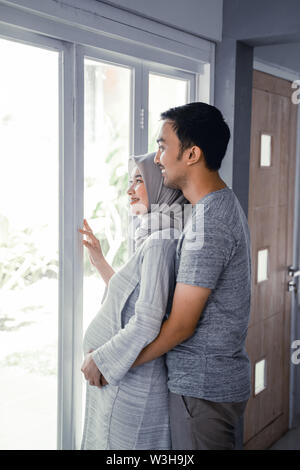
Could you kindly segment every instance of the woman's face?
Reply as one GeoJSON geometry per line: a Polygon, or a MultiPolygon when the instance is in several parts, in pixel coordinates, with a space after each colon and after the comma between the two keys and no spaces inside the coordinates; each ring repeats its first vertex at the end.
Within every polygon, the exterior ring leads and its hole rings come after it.
{"type": "Polygon", "coordinates": [[[127,193],[129,195],[129,199],[132,215],[139,215],[144,214],[148,212],[148,208],[149,202],[145,184],[142,177],[140,170],[136,166],[132,172],[131,177],[129,181],[129,187],[127,193]]]}

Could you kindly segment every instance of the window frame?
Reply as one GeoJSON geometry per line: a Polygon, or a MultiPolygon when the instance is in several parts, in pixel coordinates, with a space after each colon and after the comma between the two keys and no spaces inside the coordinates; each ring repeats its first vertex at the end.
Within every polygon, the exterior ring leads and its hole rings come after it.
{"type": "Polygon", "coordinates": [[[75,431],[73,424],[73,417],[77,402],[76,395],[78,376],[74,371],[74,361],[78,356],[78,347],[76,347],[76,336],[70,335],[70,331],[75,331],[79,329],[80,316],[76,315],[78,308],[76,301],[76,274],[81,261],[80,253],[74,243],[77,235],[74,226],[74,211],[70,207],[76,209],[76,181],[75,176],[76,160],[74,136],[75,132],[75,121],[73,112],[64,112],[65,109],[73,110],[75,91],[74,77],[71,72],[74,64],[74,45],[62,42],[52,38],[39,36],[26,31],[22,32],[1,24],[0,31],[0,38],[13,41],[28,45],[58,52],[59,56],[59,143],[59,240],[58,244],[59,262],[58,293],[58,353],[57,376],[57,449],[71,449],[75,431]]]}
{"type": "MultiPolygon", "coordinates": [[[[59,51],[59,230],[59,279],[58,370],[57,381],[58,385],[57,406],[57,449],[76,449],[80,447],[82,426],[81,419],[82,398],[81,394],[82,332],[83,289],[83,248],[78,228],[82,226],[83,214],[84,166],[83,158],[84,140],[84,57],[132,67],[134,76],[132,94],[132,125],[131,148],[132,153],[139,154],[147,152],[148,144],[148,119],[145,120],[144,129],[140,129],[140,110],[144,109],[147,117],[148,107],[148,73],[153,73],[180,78],[188,77],[191,83],[189,100],[201,100],[213,103],[214,44],[199,38],[200,48],[196,51],[191,47],[191,57],[175,53],[182,46],[173,39],[169,39],[167,46],[170,50],[163,50],[154,45],[157,37],[148,33],[149,45],[130,42],[130,56],[128,52],[128,42],[122,38],[111,37],[106,33],[101,35],[85,26],[67,25],[60,21],[41,15],[38,22],[34,12],[0,3],[1,22],[0,27],[0,37],[38,47],[59,51]]],[[[195,37],[191,37],[191,43],[196,43],[195,37]]]]}

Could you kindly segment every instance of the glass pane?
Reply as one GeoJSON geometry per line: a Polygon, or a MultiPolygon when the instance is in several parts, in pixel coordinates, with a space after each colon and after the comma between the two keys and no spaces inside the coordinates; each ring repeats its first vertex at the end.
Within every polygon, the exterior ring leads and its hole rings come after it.
{"type": "Polygon", "coordinates": [[[267,274],[268,254],[268,249],[258,250],[257,270],[257,282],[261,282],[265,280],[267,280],[267,274]]]}
{"type": "MultiPolygon", "coordinates": [[[[131,69],[86,59],[84,63],[85,83],[85,126],[84,171],[85,175],[84,188],[84,215],[96,236],[99,240],[106,259],[116,270],[123,265],[128,256],[128,239],[127,235],[128,219],[128,197],[126,192],[128,187],[128,160],[130,149],[130,140],[131,128],[130,124],[131,108],[131,84],[132,74],[131,69]]],[[[84,246],[83,327],[84,332],[100,307],[105,288],[105,284],[96,269],[91,264],[87,250],[84,246]]],[[[85,387],[83,393],[83,414],[85,409],[85,387]]]]}
{"type": "Polygon", "coordinates": [[[148,133],[148,152],[157,151],[157,145],[156,141],[160,126],[160,113],[169,109],[169,108],[183,105],[187,103],[188,96],[188,81],[179,79],[172,78],[154,74],[149,74],[149,110],[148,133]]]}
{"type": "MultiPolygon", "coordinates": [[[[115,269],[122,266],[127,259],[128,254],[127,249],[128,197],[126,192],[128,185],[128,160],[130,148],[131,78],[131,69],[85,59],[85,129],[84,168],[85,177],[84,210],[84,215],[99,240],[106,259],[115,269]]],[[[98,309],[104,292],[105,285],[100,276],[90,262],[87,249],[85,249],[84,268],[84,331],[98,309]]]]}
{"type": "Polygon", "coordinates": [[[58,320],[58,175],[59,168],[58,121],[58,86],[59,56],[56,52],[0,39],[0,169],[0,380],[1,399],[0,404],[0,449],[55,449],[57,429],[57,354],[58,320]]]}
{"type": "Polygon", "coordinates": [[[255,396],[266,388],[266,363],[265,359],[263,359],[255,364],[255,396]]]}
{"type": "Polygon", "coordinates": [[[260,161],[260,166],[267,166],[267,167],[271,165],[271,135],[263,134],[261,136],[261,142],[260,161]]]}

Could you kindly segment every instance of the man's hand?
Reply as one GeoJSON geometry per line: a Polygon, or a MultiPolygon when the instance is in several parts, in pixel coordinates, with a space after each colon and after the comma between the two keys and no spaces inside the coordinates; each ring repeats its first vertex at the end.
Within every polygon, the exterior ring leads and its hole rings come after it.
{"type": "Polygon", "coordinates": [[[188,285],[183,283],[176,283],[171,312],[167,320],[163,322],[160,332],[156,339],[145,347],[138,356],[132,367],[135,367],[155,359],[169,351],[189,338],[194,334],[196,328],[211,291],[211,289],[199,286],[188,285]]]}
{"type": "Polygon", "coordinates": [[[93,359],[92,355],[90,351],[86,356],[82,365],[81,370],[82,371],[84,375],[86,380],[88,380],[90,385],[99,387],[100,388],[108,383],[103,375],[102,375],[93,359]]]}

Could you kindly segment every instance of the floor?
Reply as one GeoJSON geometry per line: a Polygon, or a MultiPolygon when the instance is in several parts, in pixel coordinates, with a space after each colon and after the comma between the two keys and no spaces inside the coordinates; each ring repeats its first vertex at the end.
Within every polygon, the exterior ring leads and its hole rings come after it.
{"type": "Polygon", "coordinates": [[[281,438],[274,444],[268,449],[271,450],[300,450],[300,427],[298,427],[298,428],[290,430],[281,438]]]}

